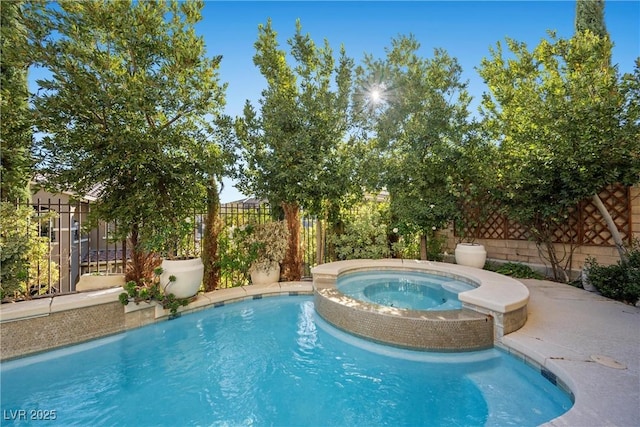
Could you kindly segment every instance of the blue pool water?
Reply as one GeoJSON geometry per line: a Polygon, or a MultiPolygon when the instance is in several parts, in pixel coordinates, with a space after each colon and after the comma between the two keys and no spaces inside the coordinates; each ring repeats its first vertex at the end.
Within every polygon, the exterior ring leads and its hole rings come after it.
{"type": "Polygon", "coordinates": [[[89,343],[4,363],[1,367],[1,389],[2,425],[83,425],[178,426],[201,425],[226,426],[382,426],[422,425],[435,426],[535,426],[568,411],[572,403],[568,397],[534,370],[499,350],[454,354],[428,353],[387,347],[353,337],[331,327],[315,314],[312,298],[307,296],[290,296],[247,301],[210,309],[89,343]],[[18,418],[23,410],[27,417],[54,411],[56,420],[29,422],[18,418]]]}
{"type": "Polygon", "coordinates": [[[461,292],[474,289],[471,284],[452,277],[422,272],[400,271],[367,271],[343,275],[339,275],[336,286],[339,291],[348,296],[362,301],[404,309],[423,310],[449,310],[460,309],[462,305],[457,296],[461,292]]]}

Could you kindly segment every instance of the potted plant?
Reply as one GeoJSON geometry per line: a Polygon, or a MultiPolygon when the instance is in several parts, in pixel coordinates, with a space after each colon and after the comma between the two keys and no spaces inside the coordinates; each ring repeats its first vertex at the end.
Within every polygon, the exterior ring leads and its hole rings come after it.
{"type": "Polygon", "coordinates": [[[280,263],[283,261],[287,251],[289,232],[285,221],[275,221],[267,223],[254,225],[249,225],[249,232],[246,237],[245,244],[248,249],[252,261],[249,270],[252,284],[267,284],[279,281],[280,273],[280,263]]]}
{"type": "Polygon", "coordinates": [[[478,218],[482,215],[477,208],[471,204],[474,202],[467,199],[468,203],[460,207],[455,223],[456,233],[461,238],[457,244],[454,252],[455,256],[456,264],[479,268],[483,268],[485,264],[487,255],[484,245],[475,242],[476,230],[480,223],[478,218]]]}
{"type": "Polygon", "coordinates": [[[484,220],[482,204],[476,199],[470,196],[468,190],[458,194],[458,211],[454,223],[455,233],[459,238],[454,252],[455,256],[456,264],[479,268],[483,268],[486,261],[487,254],[484,245],[475,242],[478,227],[484,220]]]}
{"type": "Polygon", "coordinates": [[[145,279],[142,284],[132,281],[127,282],[124,286],[125,291],[119,295],[119,301],[125,306],[132,302],[136,304],[143,302],[149,303],[156,300],[165,309],[169,309],[172,317],[176,316],[179,307],[188,305],[190,298],[181,298],[170,292],[169,287],[176,282],[176,276],[170,276],[166,282],[161,281],[164,273],[163,268],[159,267],[154,270],[154,276],[151,280],[145,279]]]}
{"type": "Polygon", "coordinates": [[[204,273],[204,265],[200,256],[200,251],[196,241],[192,238],[194,229],[192,222],[188,219],[179,220],[174,218],[167,226],[158,230],[149,242],[149,250],[160,254],[162,258],[159,280],[165,284],[165,291],[177,298],[188,298],[197,294],[201,287],[204,273]]]}

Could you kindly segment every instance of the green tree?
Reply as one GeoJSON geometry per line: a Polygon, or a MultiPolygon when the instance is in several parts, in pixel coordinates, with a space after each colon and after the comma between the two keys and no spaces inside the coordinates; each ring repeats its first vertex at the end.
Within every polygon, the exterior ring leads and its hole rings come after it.
{"type": "Polygon", "coordinates": [[[102,185],[100,195],[92,210],[94,218],[117,223],[117,238],[130,238],[133,263],[132,278],[139,279],[143,273],[144,255],[151,249],[175,253],[181,223],[196,206],[206,200],[206,190],[212,177],[218,177],[222,172],[223,147],[212,141],[213,123],[220,115],[226,85],[219,84],[218,69],[222,57],[207,57],[203,38],[195,34],[195,26],[201,19],[202,1],[170,2],[92,1],[60,1],[56,6],[50,5],[43,11],[32,9],[29,17],[32,28],[46,28],[45,32],[32,31],[32,42],[39,63],[51,72],[51,76],[38,82],[40,89],[34,101],[38,130],[45,135],[40,142],[42,153],[41,170],[51,187],[83,194],[97,183],[102,185]]]}
{"type": "Polygon", "coordinates": [[[619,90],[619,80],[616,68],[610,65],[611,44],[608,38],[603,39],[588,31],[577,33],[572,39],[564,40],[551,35],[551,40],[544,40],[531,52],[524,43],[506,39],[510,54],[505,58],[500,42],[491,52],[491,57],[483,60],[479,71],[491,91],[483,95],[482,108],[487,128],[500,143],[499,195],[508,210],[508,216],[524,225],[547,254],[556,278],[566,278],[553,243],[553,230],[566,219],[569,209],[585,198],[591,197],[608,184],[617,182],[632,183],[638,179],[638,165],[639,140],[631,138],[631,134],[637,135],[638,121],[629,122],[627,94],[619,90]]]}
{"type": "Polygon", "coordinates": [[[375,138],[382,161],[383,183],[390,193],[391,207],[391,216],[402,233],[420,232],[422,236],[421,258],[426,258],[426,237],[447,224],[456,214],[456,199],[449,189],[454,166],[452,160],[458,147],[462,144],[469,129],[468,105],[471,99],[461,78],[462,69],[456,59],[450,56],[442,49],[435,49],[431,58],[421,58],[418,53],[420,46],[413,36],[403,36],[392,41],[384,62],[374,60],[369,56],[365,61],[368,72],[364,74],[365,82],[379,80],[378,87],[360,83],[365,87],[370,86],[372,102],[383,102],[374,125],[375,138]]]}
{"type": "Polygon", "coordinates": [[[483,132],[479,123],[474,122],[469,125],[469,131],[465,136],[463,143],[456,146],[451,160],[453,167],[453,172],[449,178],[449,191],[455,196],[457,208],[454,216],[456,233],[462,240],[472,242],[478,237],[478,228],[486,224],[487,220],[499,207],[493,191],[496,185],[496,172],[498,168],[497,155],[498,148],[490,137],[483,132]]]}
{"type": "Polygon", "coordinates": [[[37,218],[31,206],[21,205],[17,206],[11,202],[0,202],[0,266],[0,299],[9,298],[29,298],[32,294],[43,293],[52,293],[51,284],[59,282],[59,266],[49,259],[50,248],[47,237],[39,236],[38,220],[44,220],[49,221],[49,217],[37,218]]]}
{"type": "MultiPolygon", "coordinates": [[[[599,37],[604,41],[609,39],[604,20],[604,0],[578,0],[576,4],[576,14],[575,27],[576,33],[590,32],[599,37]]],[[[626,258],[626,249],[616,225],[597,193],[591,197],[605,221],[622,259],[626,258]]]]}
{"type": "Polygon", "coordinates": [[[33,164],[30,152],[32,138],[31,134],[28,103],[27,71],[29,64],[29,57],[27,47],[27,34],[22,23],[22,1],[3,2],[0,16],[1,20],[0,25],[0,112],[0,154],[1,158],[0,173],[0,200],[4,200],[25,202],[29,200],[29,181],[31,177],[33,164]]]}
{"type": "Polygon", "coordinates": [[[604,20],[604,0],[577,0],[576,3],[575,27],[577,32],[582,32],[589,30],[594,34],[602,38],[608,37],[608,34],[604,20]]]}
{"type": "Polygon", "coordinates": [[[239,175],[239,187],[248,194],[267,199],[275,207],[281,207],[289,228],[289,248],[283,266],[283,276],[289,280],[298,280],[302,274],[302,260],[300,248],[300,209],[322,215],[331,203],[338,203],[360,188],[354,184],[351,150],[347,136],[349,99],[351,89],[352,61],[341,48],[337,64],[328,41],[318,47],[308,34],[303,34],[301,24],[297,21],[295,34],[289,41],[294,66],[287,63],[287,53],[279,47],[276,34],[269,20],[266,25],[260,25],[254,62],[268,83],[261,95],[259,113],[247,100],[243,117],[237,120],[236,126],[244,163],[239,175]]]}

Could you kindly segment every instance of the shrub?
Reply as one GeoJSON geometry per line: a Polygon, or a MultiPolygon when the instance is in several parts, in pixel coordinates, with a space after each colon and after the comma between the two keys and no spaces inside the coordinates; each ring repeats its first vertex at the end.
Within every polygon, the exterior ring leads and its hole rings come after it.
{"type": "Polygon", "coordinates": [[[28,298],[33,294],[43,293],[49,291],[49,284],[58,282],[59,274],[57,263],[49,260],[49,247],[47,238],[38,236],[38,220],[44,220],[49,221],[49,215],[37,219],[32,208],[28,206],[17,206],[8,202],[2,202],[0,208],[0,298],[4,299],[5,297],[17,299],[28,298]]]}
{"type": "Polygon", "coordinates": [[[337,260],[358,259],[376,259],[385,258],[390,256],[390,251],[387,234],[387,219],[385,213],[386,206],[375,202],[368,202],[358,209],[344,215],[343,220],[343,226],[341,233],[328,235],[327,240],[329,244],[335,246],[335,252],[337,260]]]}
{"type": "Polygon", "coordinates": [[[134,281],[127,282],[124,287],[125,292],[119,294],[119,300],[123,305],[127,305],[133,301],[136,305],[142,302],[150,302],[154,300],[159,302],[164,309],[170,309],[170,318],[176,317],[178,308],[182,306],[187,306],[189,302],[190,298],[176,298],[174,294],[170,293],[166,293],[166,287],[172,282],[176,280],[175,276],[169,276],[169,282],[162,286],[160,282],[160,277],[164,269],[159,267],[154,270],[154,278],[151,280],[144,280],[144,284],[140,285],[134,281]]]}
{"type": "Polygon", "coordinates": [[[620,260],[617,264],[608,266],[599,265],[594,258],[588,258],[585,264],[588,280],[603,296],[613,299],[631,304],[636,304],[640,299],[640,241],[637,239],[629,250],[627,259],[620,260]]]}
{"type": "Polygon", "coordinates": [[[516,278],[531,279],[544,279],[543,275],[537,272],[530,267],[524,264],[518,263],[509,262],[489,269],[498,273],[516,278]]]}

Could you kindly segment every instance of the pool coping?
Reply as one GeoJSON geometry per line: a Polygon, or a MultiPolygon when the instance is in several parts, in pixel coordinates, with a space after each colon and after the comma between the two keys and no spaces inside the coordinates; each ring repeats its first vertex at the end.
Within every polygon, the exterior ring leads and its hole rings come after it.
{"type": "MultiPolygon", "coordinates": [[[[529,291],[520,281],[497,273],[476,268],[446,263],[429,261],[394,259],[372,259],[339,261],[320,265],[312,269],[313,281],[316,294],[324,298],[324,289],[334,289],[339,275],[374,270],[403,270],[448,275],[473,284],[475,288],[458,294],[458,298],[462,303],[463,308],[491,317],[493,321],[494,342],[498,342],[503,336],[520,328],[525,324],[527,317],[527,304],[529,297],[529,291]]],[[[423,312],[422,316],[435,318],[437,312],[423,312]]],[[[344,295],[342,299],[348,298],[344,295]]]]}
{"type": "Polygon", "coordinates": [[[640,415],[640,308],[612,300],[595,293],[568,285],[545,280],[523,279],[523,284],[530,290],[529,319],[523,328],[503,337],[498,346],[539,371],[553,383],[562,388],[567,388],[574,394],[574,405],[564,414],[544,424],[547,427],[574,426],[589,427],[638,425],[640,415]],[[609,359],[620,362],[621,366],[610,366],[605,362],[609,359]],[[592,356],[604,356],[604,362],[592,356]]]}
{"type": "MultiPolygon", "coordinates": [[[[83,308],[115,302],[119,302],[119,295],[125,290],[121,287],[115,287],[106,289],[44,298],[0,305],[0,324],[33,318],[49,316],[54,313],[83,308]]],[[[178,308],[178,314],[184,314],[213,306],[219,306],[228,303],[248,299],[258,299],[264,296],[290,295],[305,294],[311,295],[313,291],[312,283],[308,281],[298,281],[296,282],[279,282],[263,285],[252,285],[220,289],[205,293],[198,293],[188,306],[178,308]]],[[[168,318],[171,313],[154,302],[150,304],[144,303],[136,304],[132,302],[123,307],[125,314],[154,306],[156,310],[156,319],[168,318]]]]}
{"type": "Polygon", "coordinates": [[[447,273],[454,276],[460,276],[468,281],[477,283],[477,288],[459,293],[459,299],[464,303],[499,313],[506,313],[514,311],[526,306],[529,296],[529,291],[522,283],[515,279],[489,271],[476,268],[441,262],[397,259],[379,259],[375,260],[350,260],[334,262],[317,266],[312,269],[312,273],[316,287],[334,287],[337,276],[341,274],[374,269],[394,269],[399,268],[418,271],[432,270],[447,273]]]}

